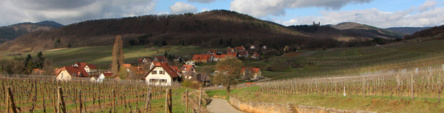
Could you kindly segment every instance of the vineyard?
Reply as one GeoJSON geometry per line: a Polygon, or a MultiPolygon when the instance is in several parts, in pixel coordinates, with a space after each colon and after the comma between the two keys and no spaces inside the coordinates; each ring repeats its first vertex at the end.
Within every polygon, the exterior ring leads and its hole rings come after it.
{"type": "Polygon", "coordinates": [[[284,104],[290,104],[321,107],[327,107],[336,109],[357,110],[364,110],[380,112],[438,112],[444,110],[443,104],[444,76],[444,40],[435,40],[423,42],[402,42],[398,44],[371,47],[339,48],[324,50],[305,51],[310,54],[295,56],[281,56],[269,59],[273,62],[281,62],[280,65],[285,65],[292,66],[296,64],[301,64],[290,68],[288,71],[274,72],[265,71],[264,74],[271,74],[264,76],[274,79],[273,81],[262,82],[255,86],[234,91],[233,96],[243,101],[254,105],[263,103],[284,104]]]}
{"type": "Polygon", "coordinates": [[[356,75],[363,73],[371,73],[378,72],[383,73],[404,70],[410,70],[415,68],[426,69],[430,66],[436,66],[444,63],[444,50],[439,48],[444,48],[444,40],[435,40],[437,41],[432,41],[413,43],[404,43],[374,47],[339,48],[324,50],[309,51],[312,55],[292,57],[286,56],[281,56],[273,58],[269,61],[286,63],[289,67],[293,67],[290,71],[273,75],[268,75],[268,77],[277,80],[298,77],[314,77],[333,76],[356,75]],[[294,67],[295,64],[303,65],[300,67],[294,67]]]}
{"type": "Polygon", "coordinates": [[[379,97],[407,97],[413,99],[418,98],[427,101],[440,102],[443,95],[442,91],[444,88],[444,69],[438,69],[417,70],[393,73],[377,74],[370,74],[358,76],[331,77],[315,78],[298,78],[286,80],[281,80],[261,83],[260,86],[262,92],[274,94],[303,95],[333,96],[339,97],[354,96],[359,96],[364,97],[368,96],[379,97]]]}
{"type": "Polygon", "coordinates": [[[181,101],[181,94],[186,91],[178,85],[174,85],[171,87],[149,87],[142,82],[136,81],[109,81],[102,83],[94,83],[87,80],[80,79],[69,82],[56,82],[54,78],[42,77],[44,78],[34,77],[21,78],[17,77],[0,77],[0,83],[2,86],[0,90],[1,93],[0,98],[1,105],[0,112],[6,112],[8,103],[10,108],[8,112],[13,112],[11,108],[13,104],[18,112],[56,112],[55,110],[70,112],[134,112],[157,112],[165,110],[165,96],[167,89],[172,90],[172,105],[174,108],[172,112],[185,111],[184,103],[181,101]],[[14,101],[7,101],[10,99],[14,101]]]}

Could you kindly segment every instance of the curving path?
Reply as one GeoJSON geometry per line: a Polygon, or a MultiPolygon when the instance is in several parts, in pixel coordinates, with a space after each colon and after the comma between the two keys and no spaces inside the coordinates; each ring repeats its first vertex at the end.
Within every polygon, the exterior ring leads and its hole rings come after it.
{"type": "Polygon", "coordinates": [[[211,104],[207,105],[207,109],[213,113],[244,113],[236,109],[230,104],[225,100],[223,99],[212,98],[211,104]]]}

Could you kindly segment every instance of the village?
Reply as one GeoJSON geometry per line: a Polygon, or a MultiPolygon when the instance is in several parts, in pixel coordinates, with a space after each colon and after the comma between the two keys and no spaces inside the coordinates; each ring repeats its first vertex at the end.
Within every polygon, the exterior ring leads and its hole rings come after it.
{"type": "MultiPolygon", "coordinates": [[[[170,86],[175,83],[180,83],[186,81],[196,84],[203,84],[206,86],[218,86],[221,84],[212,84],[210,80],[220,72],[215,70],[213,73],[203,73],[196,69],[197,66],[211,63],[216,63],[228,57],[232,57],[245,60],[261,60],[261,56],[275,50],[273,49],[269,49],[265,46],[259,47],[252,45],[246,49],[244,46],[233,47],[235,48],[228,47],[226,51],[214,50],[208,50],[208,52],[201,54],[195,54],[190,58],[186,58],[181,56],[174,58],[170,58],[166,55],[162,56],[143,57],[137,59],[136,64],[132,64],[126,63],[122,65],[125,73],[119,73],[121,76],[113,76],[118,74],[112,73],[111,69],[102,70],[98,69],[96,65],[85,62],[77,62],[71,65],[55,69],[54,73],[57,81],[61,81],[68,82],[74,80],[89,80],[90,82],[101,83],[106,80],[115,80],[119,81],[125,78],[126,79],[142,81],[148,85],[159,86],[170,86]]],[[[264,79],[260,68],[245,66],[241,70],[241,80],[251,82],[264,79]]],[[[38,72],[38,69],[33,70],[38,72]]]]}

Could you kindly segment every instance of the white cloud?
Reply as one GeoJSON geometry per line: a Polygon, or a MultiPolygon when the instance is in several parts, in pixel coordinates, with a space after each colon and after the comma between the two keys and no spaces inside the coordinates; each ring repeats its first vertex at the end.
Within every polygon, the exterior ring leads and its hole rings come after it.
{"type": "Polygon", "coordinates": [[[288,8],[293,8],[314,7],[320,7],[331,10],[337,10],[350,3],[367,3],[373,0],[235,0],[231,2],[231,4],[230,9],[239,12],[248,14],[257,17],[262,17],[270,15],[276,16],[280,16],[285,15],[285,11],[284,10],[288,8]]]}
{"type": "Polygon", "coordinates": [[[204,8],[199,11],[201,12],[210,11],[210,9],[208,8],[204,8]]]}
{"type": "Polygon", "coordinates": [[[197,8],[193,5],[182,2],[176,2],[174,5],[170,6],[170,9],[171,13],[177,14],[188,13],[193,13],[197,12],[197,8]]]}
{"type": "Polygon", "coordinates": [[[205,3],[210,3],[216,1],[214,0],[189,0],[187,1],[192,2],[205,3]]]}
{"type": "Polygon", "coordinates": [[[53,20],[59,22],[63,24],[69,24],[80,21],[92,19],[111,18],[115,18],[127,16],[144,15],[155,13],[155,7],[157,0],[124,0],[126,1],[118,0],[53,0],[41,0],[37,1],[33,0],[3,0],[0,3],[0,13],[7,16],[0,18],[0,26],[7,25],[22,22],[36,22],[46,20],[53,20]]]}
{"type": "Polygon", "coordinates": [[[432,9],[436,8],[434,7],[439,3],[435,0],[429,0],[427,1],[423,4],[418,7],[418,11],[422,12],[425,11],[432,9]]]}
{"type": "Polygon", "coordinates": [[[348,11],[325,11],[321,12],[321,16],[311,16],[299,17],[286,21],[280,23],[286,25],[291,25],[310,24],[314,21],[319,22],[322,24],[337,24],[343,22],[354,22],[371,25],[383,28],[392,27],[421,27],[443,25],[444,23],[444,7],[430,8],[423,9],[424,6],[436,6],[437,3],[435,1],[435,5],[431,5],[428,0],[426,2],[418,7],[413,7],[413,8],[401,11],[391,12],[382,11],[378,9],[373,8],[373,9],[360,10],[348,11]]]}

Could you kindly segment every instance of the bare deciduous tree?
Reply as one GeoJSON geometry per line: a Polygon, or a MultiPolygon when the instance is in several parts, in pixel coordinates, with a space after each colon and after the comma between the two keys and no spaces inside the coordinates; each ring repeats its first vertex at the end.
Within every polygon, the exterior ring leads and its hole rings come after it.
{"type": "Polygon", "coordinates": [[[123,65],[124,55],[122,48],[123,48],[123,43],[120,35],[116,36],[116,39],[113,47],[112,60],[112,70],[113,76],[117,76],[117,75],[121,69],[123,65]]]}

